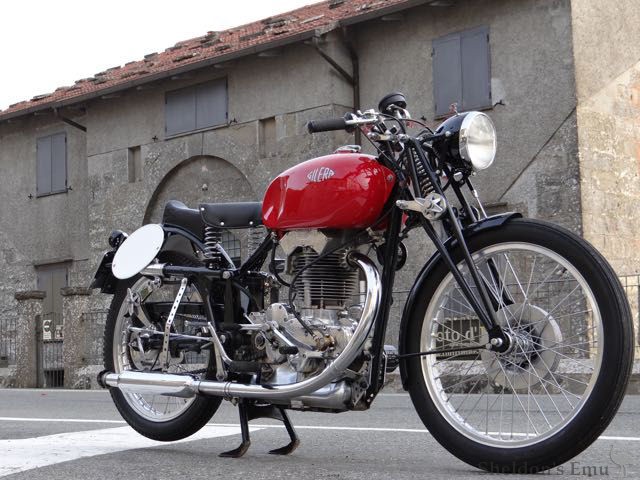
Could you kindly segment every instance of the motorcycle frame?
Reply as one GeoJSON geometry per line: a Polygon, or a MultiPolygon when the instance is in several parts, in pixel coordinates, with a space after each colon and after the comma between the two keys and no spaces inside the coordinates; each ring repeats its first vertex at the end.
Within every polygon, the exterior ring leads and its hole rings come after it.
{"type": "MultiPolygon", "coordinates": [[[[522,215],[510,213],[478,220],[460,188],[457,184],[453,189],[459,201],[473,222],[468,225],[461,225],[459,217],[447,201],[448,239],[441,240],[431,223],[421,214],[411,213],[433,242],[436,251],[427,262],[414,283],[406,302],[401,319],[399,348],[402,383],[406,386],[405,362],[403,356],[417,352],[407,352],[405,345],[405,333],[412,314],[418,292],[429,279],[429,274],[438,262],[444,262],[452,273],[489,334],[490,339],[497,337],[503,339],[503,347],[508,347],[508,340],[495,320],[495,312],[491,307],[491,300],[473,262],[466,244],[467,239],[489,229],[498,228],[510,219],[522,215]],[[480,295],[480,300],[474,295],[469,284],[461,275],[450,253],[452,249],[458,245],[462,247],[464,261],[468,266],[480,295]]],[[[370,381],[364,400],[367,406],[371,404],[384,384],[386,362],[384,344],[393,297],[393,290],[399,246],[402,240],[403,210],[395,206],[395,201],[420,196],[415,165],[416,160],[422,162],[424,171],[428,174],[436,192],[446,198],[422,146],[417,139],[409,139],[410,149],[405,149],[399,156],[405,155],[413,188],[411,193],[404,178],[404,172],[399,171],[397,165],[392,165],[398,174],[398,185],[388,202],[391,207],[388,211],[387,228],[384,234],[384,250],[381,277],[381,292],[380,306],[374,318],[371,354],[370,381]],[[414,158],[411,152],[417,152],[418,158],[414,158]]],[[[259,271],[277,242],[273,234],[269,233],[254,253],[238,268],[230,265],[228,269],[211,269],[207,267],[191,267],[176,265],[164,265],[161,272],[165,276],[177,276],[190,277],[209,292],[213,284],[220,282],[225,286],[243,286],[243,280],[248,273],[259,271]]],[[[191,233],[177,226],[165,224],[162,229],[170,236],[178,235],[186,239],[194,250],[204,252],[205,244],[191,233]]],[[[93,287],[112,286],[113,282],[105,261],[114,252],[107,252],[99,269],[93,287]]],[[[209,320],[218,329],[225,319],[216,317],[211,293],[205,295],[205,312],[209,320]]],[[[239,295],[230,299],[224,294],[225,311],[235,311],[238,307],[239,295]]],[[[393,150],[388,143],[386,152],[378,159],[389,166],[388,156],[393,150]]],[[[463,181],[470,185],[466,177],[463,181]]]]}

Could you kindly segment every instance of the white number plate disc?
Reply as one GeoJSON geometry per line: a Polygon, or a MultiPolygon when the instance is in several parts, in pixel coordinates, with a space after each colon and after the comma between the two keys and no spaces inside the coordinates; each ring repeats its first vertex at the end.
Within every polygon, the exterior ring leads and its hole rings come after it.
{"type": "Polygon", "coordinates": [[[149,265],[156,257],[164,242],[164,232],[161,226],[157,224],[148,224],[140,228],[134,232],[124,241],[115,254],[112,264],[112,271],[115,277],[119,279],[127,279],[132,277],[149,265]]]}

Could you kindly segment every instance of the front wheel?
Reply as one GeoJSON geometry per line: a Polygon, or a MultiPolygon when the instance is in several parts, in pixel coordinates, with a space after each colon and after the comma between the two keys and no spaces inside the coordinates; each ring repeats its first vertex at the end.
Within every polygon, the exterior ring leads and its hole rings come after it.
{"type": "MultiPolygon", "coordinates": [[[[497,320],[511,339],[510,348],[502,354],[485,349],[411,358],[406,363],[409,392],[416,409],[426,427],[442,445],[461,460],[484,470],[507,473],[532,473],[549,469],[570,459],[588,447],[607,427],[621,403],[631,371],[633,352],[633,328],[629,307],[616,275],[601,255],[588,243],[562,228],[540,221],[514,219],[502,227],[477,236],[468,241],[469,249],[494,302],[497,320]]],[[[488,336],[448,269],[440,261],[422,288],[410,317],[405,352],[487,345],[488,336]]],[[[457,248],[452,254],[465,278],[474,285],[457,248]]]]}

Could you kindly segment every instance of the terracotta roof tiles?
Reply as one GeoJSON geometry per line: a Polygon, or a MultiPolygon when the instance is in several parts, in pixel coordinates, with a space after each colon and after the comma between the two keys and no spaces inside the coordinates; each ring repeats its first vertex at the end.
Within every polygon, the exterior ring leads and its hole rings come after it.
{"type": "Polygon", "coordinates": [[[172,74],[223,61],[230,57],[253,53],[259,49],[266,49],[275,44],[280,45],[298,41],[307,34],[307,38],[319,31],[324,33],[342,24],[349,24],[385,13],[410,7],[427,1],[411,0],[328,0],[265,19],[219,32],[211,31],[200,37],[179,42],[162,52],[146,54],[142,60],[129,62],[122,66],[113,67],[98,73],[91,77],[78,80],[73,86],[60,87],[53,92],[35,96],[30,100],[19,102],[0,112],[0,120],[48,108],[67,105],[99,96],[107,93],[163,78],[172,74]]]}

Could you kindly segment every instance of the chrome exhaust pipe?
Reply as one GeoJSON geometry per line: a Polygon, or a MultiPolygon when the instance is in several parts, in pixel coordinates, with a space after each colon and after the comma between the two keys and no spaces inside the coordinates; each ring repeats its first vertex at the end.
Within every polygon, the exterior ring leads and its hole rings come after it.
{"type": "Polygon", "coordinates": [[[197,380],[190,376],[158,373],[130,371],[127,371],[120,374],[112,373],[105,373],[99,378],[98,382],[110,387],[115,387],[127,392],[145,394],[150,394],[172,396],[187,398],[195,396],[197,392],[197,380]]]}
{"type": "Polygon", "coordinates": [[[347,409],[347,403],[351,400],[352,392],[352,387],[344,381],[330,384],[325,386],[311,394],[293,398],[287,403],[292,409],[304,410],[306,408],[313,408],[336,411],[343,411],[347,409]]]}
{"type": "Polygon", "coordinates": [[[348,261],[361,269],[365,277],[367,290],[362,315],[350,341],[341,354],[326,368],[318,375],[293,384],[265,386],[206,380],[197,380],[187,376],[159,373],[148,373],[128,371],[120,373],[105,373],[100,380],[106,385],[131,392],[184,397],[189,397],[198,394],[213,396],[247,398],[279,401],[290,400],[312,394],[339,378],[360,353],[370,331],[380,304],[381,294],[380,277],[375,265],[367,256],[354,252],[349,255],[348,261]]]}

